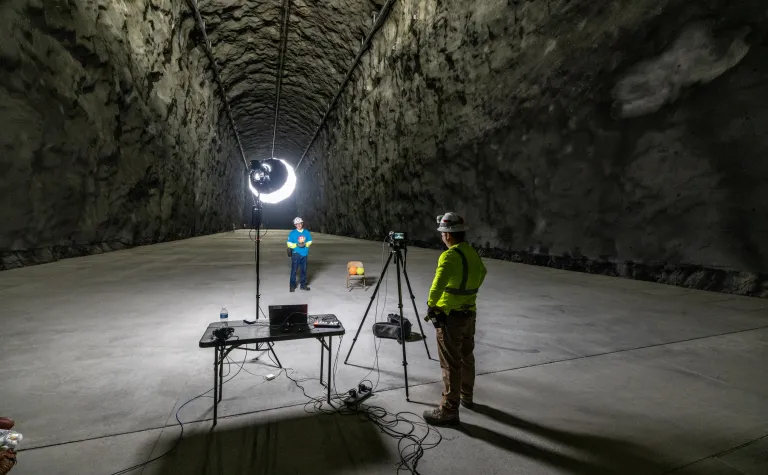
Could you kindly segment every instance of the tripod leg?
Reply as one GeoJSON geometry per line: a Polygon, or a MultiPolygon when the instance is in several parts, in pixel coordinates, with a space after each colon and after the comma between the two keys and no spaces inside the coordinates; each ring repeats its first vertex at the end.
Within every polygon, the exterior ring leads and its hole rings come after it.
{"type": "Polygon", "coordinates": [[[409,395],[409,390],[407,370],[406,342],[404,337],[403,315],[402,288],[400,274],[401,257],[397,249],[396,265],[397,273],[398,301],[398,306],[400,318],[400,338],[399,340],[402,347],[404,377],[405,383],[406,401],[410,402],[409,395]]]}
{"type": "Polygon", "coordinates": [[[424,344],[428,359],[432,359],[429,351],[426,339],[426,335],[423,328],[415,300],[415,296],[413,294],[410,282],[405,268],[403,268],[403,273],[410,295],[416,317],[421,333],[423,337],[424,344]]]}
{"type": "Polygon", "coordinates": [[[382,282],[386,273],[391,260],[393,255],[391,252],[385,264],[380,276],[375,289],[372,295],[362,320],[356,333],[347,355],[345,359],[344,363],[347,364],[349,358],[363,326],[382,282]]]}

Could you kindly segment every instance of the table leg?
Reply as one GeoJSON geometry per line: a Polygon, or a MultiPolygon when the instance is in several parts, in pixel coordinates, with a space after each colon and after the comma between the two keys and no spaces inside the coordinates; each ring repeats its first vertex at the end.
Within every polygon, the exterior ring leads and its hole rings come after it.
{"type": "Polygon", "coordinates": [[[225,347],[222,345],[219,360],[219,385],[218,390],[219,388],[219,394],[218,398],[219,402],[222,400],[223,390],[223,366],[225,355],[225,347]]]}
{"type": "Polygon", "coordinates": [[[218,347],[214,347],[214,414],[213,425],[215,426],[217,422],[217,410],[218,402],[217,398],[218,394],[218,385],[219,377],[218,373],[219,365],[218,360],[219,352],[218,347]]]}
{"type": "Polygon", "coordinates": [[[328,347],[329,358],[328,359],[328,365],[327,388],[327,401],[330,406],[331,400],[331,384],[332,378],[331,374],[332,362],[332,336],[329,336],[328,347]]]}
{"type": "Polygon", "coordinates": [[[320,384],[323,385],[323,375],[324,365],[325,343],[325,339],[323,336],[320,341],[321,343],[321,358],[320,379],[320,384]]]}
{"type": "Polygon", "coordinates": [[[281,369],[283,368],[281,363],[275,352],[274,353],[273,344],[271,343],[267,343],[270,352],[271,352],[275,359],[279,368],[281,369]]]}

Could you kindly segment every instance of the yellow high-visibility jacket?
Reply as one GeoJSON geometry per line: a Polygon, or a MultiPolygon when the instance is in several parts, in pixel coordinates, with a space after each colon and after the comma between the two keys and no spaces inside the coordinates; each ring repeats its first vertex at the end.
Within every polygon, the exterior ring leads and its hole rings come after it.
{"type": "Polygon", "coordinates": [[[479,255],[467,242],[462,242],[450,247],[440,255],[437,268],[429,294],[428,306],[438,308],[446,313],[456,310],[476,310],[476,299],[478,290],[486,277],[487,271],[479,255]]]}

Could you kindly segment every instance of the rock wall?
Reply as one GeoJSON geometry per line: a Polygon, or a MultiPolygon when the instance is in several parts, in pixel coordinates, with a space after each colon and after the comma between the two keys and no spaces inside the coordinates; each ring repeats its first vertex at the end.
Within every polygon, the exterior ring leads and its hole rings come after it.
{"type": "Polygon", "coordinates": [[[763,123],[768,125],[768,9],[762,1],[615,0],[607,3],[584,0],[510,0],[421,2],[399,0],[307,159],[308,169],[299,171],[299,213],[323,232],[379,239],[389,230],[406,230],[421,245],[436,246],[435,215],[451,209],[469,218],[470,241],[486,255],[532,263],[750,295],[768,297],[768,141],[763,123]]]}
{"type": "Polygon", "coordinates": [[[239,222],[244,201],[243,163],[237,152],[233,134],[226,124],[205,55],[198,46],[193,20],[184,2],[165,0],[79,0],[6,0],[0,4],[0,170],[0,269],[224,230],[239,222]]]}

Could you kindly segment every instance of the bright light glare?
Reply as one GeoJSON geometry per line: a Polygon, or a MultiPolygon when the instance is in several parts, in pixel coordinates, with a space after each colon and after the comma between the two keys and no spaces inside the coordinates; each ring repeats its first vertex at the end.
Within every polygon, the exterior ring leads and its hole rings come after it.
{"type": "MultiPolygon", "coordinates": [[[[274,192],[260,195],[263,203],[274,204],[284,200],[292,194],[295,188],[297,180],[294,169],[284,159],[276,159],[283,163],[287,171],[287,175],[286,183],[278,190],[274,192]]],[[[250,178],[249,181],[249,187],[253,194],[257,197],[259,196],[259,191],[255,189],[250,178]]]]}

